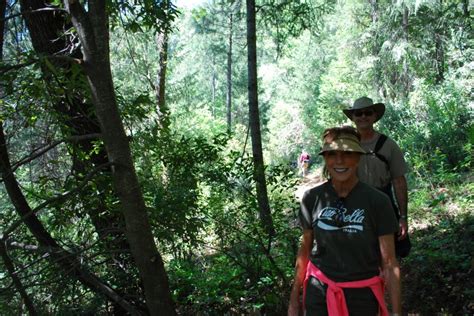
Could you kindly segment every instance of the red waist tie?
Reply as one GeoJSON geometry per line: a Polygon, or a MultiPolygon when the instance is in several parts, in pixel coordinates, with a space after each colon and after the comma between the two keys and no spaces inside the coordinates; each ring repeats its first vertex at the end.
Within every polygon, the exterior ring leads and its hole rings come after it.
{"type": "Polygon", "coordinates": [[[368,287],[371,289],[377,300],[379,305],[379,316],[389,316],[388,311],[384,299],[384,281],[381,277],[377,276],[368,279],[346,282],[335,282],[331,280],[310,261],[309,260],[307,267],[306,275],[303,288],[303,308],[305,303],[307,280],[312,276],[324,283],[328,285],[326,296],[326,300],[328,313],[329,316],[347,316],[349,315],[343,290],[343,288],[359,288],[368,287]]]}

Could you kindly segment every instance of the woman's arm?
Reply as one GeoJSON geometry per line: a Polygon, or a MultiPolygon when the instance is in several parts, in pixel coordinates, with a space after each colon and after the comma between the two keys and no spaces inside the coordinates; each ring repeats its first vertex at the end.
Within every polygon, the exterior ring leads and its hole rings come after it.
{"type": "Polygon", "coordinates": [[[295,274],[294,281],[291,292],[290,297],[288,312],[288,316],[295,316],[299,315],[300,307],[300,292],[302,288],[306,272],[306,267],[308,262],[313,240],[313,230],[304,230],[302,242],[297,255],[295,267],[295,274]]]}
{"type": "Polygon", "coordinates": [[[388,235],[384,235],[379,237],[380,250],[382,258],[382,264],[383,274],[386,282],[386,286],[389,294],[392,308],[392,313],[395,314],[401,315],[401,295],[400,274],[400,270],[398,261],[395,255],[394,237],[393,233],[388,235]]]}

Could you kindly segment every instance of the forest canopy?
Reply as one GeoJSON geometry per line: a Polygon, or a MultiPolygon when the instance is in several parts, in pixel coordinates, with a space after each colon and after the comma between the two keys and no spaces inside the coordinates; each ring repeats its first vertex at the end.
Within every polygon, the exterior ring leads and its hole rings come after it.
{"type": "Polygon", "coordinates": [[[409,166],[409,227],[414,249],[401,265],[404,274],[403,307],[408,312],[430,315],[440,313],[454,315],[473,314],[474,190],[472,167],[474,135],[472,5],[468,0],[331,1],[315,0],[209,0],[193,7],[183,7],[171,0],[147,1],[0,0],[0,182],[0,315],[63,315],[285,315],[300,235],[297,190],[305,183],[294,164],[303,148],[311,154],[310,176],[321,182],[320,134],[328,127],[352,124],[343,113],[358,97],[367,96],[386,105],[385,115],[375,127],[399,143],[409,166]]]}

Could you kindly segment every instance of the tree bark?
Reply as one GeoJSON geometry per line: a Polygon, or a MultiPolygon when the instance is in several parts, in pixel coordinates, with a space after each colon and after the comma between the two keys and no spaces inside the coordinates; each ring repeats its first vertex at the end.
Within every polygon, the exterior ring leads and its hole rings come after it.
{"type": "Polygon", "coordinates": [[[254,169],[254,180],[256,184],[257,199],[259,207],[259,215],[262,226],[268,235],[270,240],[275,234],[268,196],[266,182],[261,137],[258,98],[257,69],[256,26],[255,0],[246,0],[247,10],[247,35],[248,57],[248,86],[249,108],[249,123],[251,131],[252,146],[254,169]]]}
{"type": "Polygon", "coordinates": [[[109,159],[114,165],[112,176],[115,190],[119,198],[126,225],[126,234],[130,244],[132,252],[144,286],[147,306],[151,315],[175,315],[174,306],[169,289],[168,281],[161,256],[157,250],[152,233],[141,190],[132,160],[130,148],[117,105],[110,66],[109,53],[109,40],[108,19],[105,0],[90,1],[87,13],[79,2],[74,0],[65,0],[65,8],[70,14],[82,45],[84,60],[84,69],[87,75],[95,107],[96,114],[100,122],[103,138],[109,159]]]}

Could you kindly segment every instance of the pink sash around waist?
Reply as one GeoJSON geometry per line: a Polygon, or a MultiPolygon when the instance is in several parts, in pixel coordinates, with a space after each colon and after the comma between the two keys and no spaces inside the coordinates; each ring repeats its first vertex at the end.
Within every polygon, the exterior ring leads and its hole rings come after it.
{"type": "Polygon", "coordinates": [[[388,311],[384,299],[384,281],[381,277],[377,276],[368,279],[346,282],[335,282],[330,279],[310,261],[309,261],[307,266],[306,275],[303,288],[303,309],[306,296],[306,288],[309,277],[313,276],[322,282],[328,285],[326,296],[326,300],[328,313],[329,316],[348,316],[349,314],[343,290],[343,288],[358,288],[369,287],[375,296],[379,304],[379,316],[389,316],[388,311]]]}

